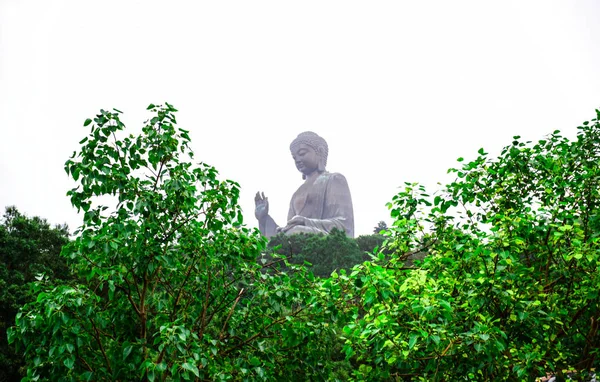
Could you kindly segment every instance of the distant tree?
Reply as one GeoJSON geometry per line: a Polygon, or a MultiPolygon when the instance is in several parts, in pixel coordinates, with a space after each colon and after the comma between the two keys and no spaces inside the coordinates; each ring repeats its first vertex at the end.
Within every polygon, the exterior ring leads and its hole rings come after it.
{"type": "Polygon", "coordinates": [[[282,234],[272,237],[269,246],[271,253],[276,253],[287,256],[290,263],[295,264],[304,264],[304,262],[310,263],[309,269],[313,272],[315,276],[324,277],[329,277],[334,270],[349,269],[363,261],[363,254],[356,241],[348,236],[342,231],[335,229],[328,235],[312,234],[298,234],[289,236],[282,234]]]}
{"type": "Polygon", "coordinates": [[[379,222],[375,228],[374,227],[373,233],[375,234],[379,234],[382,232],[380,231],[386,230],[388,229],[387,224],[386,225],[385,221],[379,221],[379,222]]]}
{"type": "Polygon", "coordinates": [[[22,356],[16,353],[13,348],[8,346],[6,334],[7,328],[14,324],[16,315],[20,307],[33,300],[34,296],[30,291],[28,283],[35,280],[37,275],[44,274],[50,281],[65,280],[72,278],[64,259],[59,256],[61,249],[68,241],[68,230],[66,226],[57,226],[52,228],[46,220],[38,217],[28,217],[20,213],[16,207],[7,207],[4,215],[0,222],[0,381],[8,381],[19,380],[22,376],[19,372],[19,368],[23,366],[22,356]]]}
{"type": "Polygon", "coordinates": [[[370,235],[364,235],[358,236],[355,240],[360,250],[363,255],[363,260],[370,260],[372,259],[371,255],[374,254],[375,250],[381,250],[383,244],[386,239],[385,237],[379,234],[372,234],[370,235]]]}

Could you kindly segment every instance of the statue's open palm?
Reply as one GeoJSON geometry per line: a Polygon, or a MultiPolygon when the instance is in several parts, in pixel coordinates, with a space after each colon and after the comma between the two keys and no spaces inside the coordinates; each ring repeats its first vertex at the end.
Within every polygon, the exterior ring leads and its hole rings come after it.
{"type": "Polygon", "coordinates": [[[259,192],[257,192],[255,196],[255,216],[259,221],[267,217],[268,216],[269,208],[268,197],[265,197],[264,192],[263,193],[259,192]]]}

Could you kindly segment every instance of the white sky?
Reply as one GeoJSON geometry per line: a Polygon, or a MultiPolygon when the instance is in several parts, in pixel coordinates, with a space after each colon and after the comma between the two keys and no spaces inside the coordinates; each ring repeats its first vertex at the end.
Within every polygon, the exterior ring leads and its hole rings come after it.
{"type": "Polygon", "coordinates": [[[262,190],[269,196],[272,217],[281,225],[285,223],[289,200],[302,181],[289,154],[289,143],[300,131],[312,130],[327,139],[330,149],[328,170],[343,173],[349,182],[354,204],[356,234],[370,234],[379,220],[391,221],[385,205],[405,181],[419,181],[434,190],[438,181],[448,181],[446,171],[458,157],[473,158],[480,146],[495,154],[517,134],[536,141],[557,128],[572,137],[581,121],[593,118],[600,105],[600,1],[578,1],[308,1],[54,1],[0,0],[0,208],[15,204],[22,212],[47,218],[52,223],[67,222],[73,231],[81,222],[64,193],[73,186],[62,166],[88,131],[82,122],[102,108],[124,110],[123,119],[131,130],[138,130],[148,115],[144,111],[149,103],[169,102],[179,109],[178,126],[189,129],[197,159],[216,166],[222,177],[237,180],[242,186],[241,202],[247,224],[257,226],[253,215],[255,191],[262,190]]]}

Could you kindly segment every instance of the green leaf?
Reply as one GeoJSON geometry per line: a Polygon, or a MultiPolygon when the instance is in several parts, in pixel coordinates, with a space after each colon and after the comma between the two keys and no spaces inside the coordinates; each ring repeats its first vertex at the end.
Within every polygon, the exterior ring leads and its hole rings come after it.
{"type": "Polygon", "coordinates": [[[452,311],[452,307],[451,306],[447,301],[441,300],[439,302],[440,306],[441,306],[447,311],[452,311]]]}
{"type": "Polygon", "coordinates": [[[253,366],[259,366],[261,363],[260,359],[255,356],[252,356],[249,360],[250,364],[253,366]]]}
{"type": "Polygon", "coordinates": [[[13,327],[9,327],[7,330],[7,338],[8,344],[12,344],[14,340],[15,336],[15,335],[13,327]]]}
{"type": "Polygon", "coordinates": [[[199,369],[193,364],[187,362],[182,364],[182,367],[187,370],[191,371],[198,379],[199,377],[199,369]]]}
{"type": "MultiPolygon", "coordinates": [[[[92,121],[89,117],[88,119],[86,119],[84,123],[84,127],[86,127],[92,123],[92,121]]],[[[81,141],[80,143],[82,143],[81,141]]]]}
{"type": "Polygon", "coordinates": [[[417,341],[418,337],[418,334],[412,334],[409,338],[409,344],[408,342],[409,349],[412,349],[415,345],[417,341]]]}
{"type": "Polygon", "coordinates": [[[126,347],[123,350],[123,360],[125,360],[131,352],[132,351],[132,347],[131,345],[126,347]]]}
{"type": "Polygon", "coordinates": [[[66,358],[63,362],[63,363],[68,369],[72,369],[74,365],[74,358],[66,358]]]}

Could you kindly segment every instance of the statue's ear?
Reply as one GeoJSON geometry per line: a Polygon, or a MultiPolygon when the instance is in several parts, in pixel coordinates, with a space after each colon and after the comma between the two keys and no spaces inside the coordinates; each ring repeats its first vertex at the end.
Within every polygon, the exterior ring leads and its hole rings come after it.
{"type": "Polygon", "coordinates": [[[324,157],[320,156],[318,163],[318,171],[320,172],[324,172],[325,170],[325,161],[324,157]]]}

